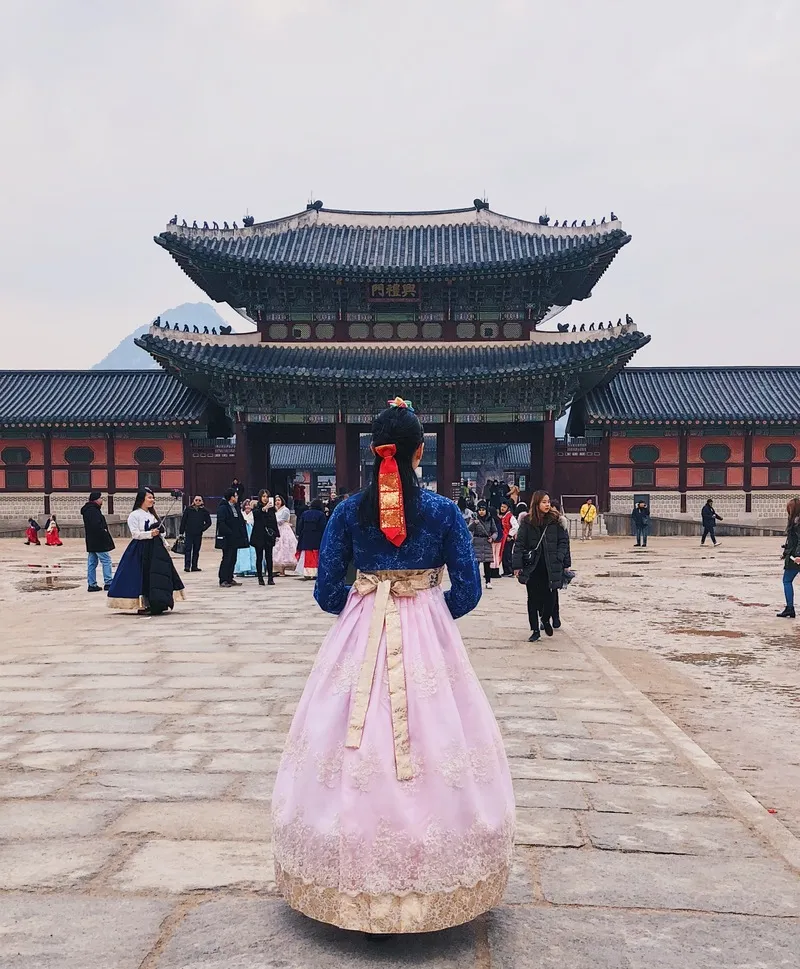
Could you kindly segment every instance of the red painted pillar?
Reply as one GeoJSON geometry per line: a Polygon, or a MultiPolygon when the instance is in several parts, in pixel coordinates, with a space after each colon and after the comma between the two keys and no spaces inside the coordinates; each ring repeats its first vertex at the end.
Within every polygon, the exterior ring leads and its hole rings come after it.
{"type": "Polygon", "coordinates": [[[237,421],[235,425],[235,477],[247,488],[251,487],[247,479],[250,467],[248,427],[245,423],[237,421]]]}
{"type": "Polygon", "coordinates": [[[687,509],[687,492],[688,470],[688,431],[681,428],[679,440],[679,482],[680,504],[680,513],[686,513],[687,509]]]}
{"type": "Polygon", "coordinates": [[[335,422],[335,466],[336,492],[343,488],[347,491],[348,485],[348,472],[349,468],[348,449],[348,441],[347,424],[340,419],[335,422]]]}
{"type": "Polygon", "coordinates": [[[552,417],[548,417],[543,421],[542,464],[542,488],[548,492],[552,490],[555,480],[555,422],[552,417]]]}
{"type": "Polygon", "coordinates": [[[108,431],[106,439],[107,461],[107,479],[108,501],[108,514],[114,514],[114,501],[116,489],[116,466],[115,443],[115,434],[113,428],[108,431]]]}
{"type": "Polygon", "coordinates": [[[437,482],[438,492],[452,499],[454,495],[454,487],[458,489],[460,471],[456,438],[456,432],[455,424],[450,414],[445,420],[439,435],[439,445],[438,449],[441,453],[441,457],[438,463],[441,470],[441,480],[437,482]]]}
{"type": "Polygon", "coordinates": [[[753,433],[751,429],[745,431],[744,446],[744,480],[745,502],[745,511],[748,513],[752,512],[752,481],[753,433]]]}
{"type": "Polygon", "coordinates": [[[53,486],[52,463],[52,438],[50,432],[45,432],[43,439],[44,486],[44,511],[46,515],[51,514],[51,494],[53,486]]]}

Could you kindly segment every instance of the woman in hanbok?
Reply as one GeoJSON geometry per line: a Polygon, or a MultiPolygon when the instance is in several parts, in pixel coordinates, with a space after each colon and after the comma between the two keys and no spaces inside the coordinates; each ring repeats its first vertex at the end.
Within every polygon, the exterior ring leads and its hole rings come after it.
{"type": "Polygon", "coordinates": [[[297,540],[290,522],[290,512],[284,499],[279,495],[275,495],[274,502],[279,533],[277,541],[273,551],[273,569],[279,575],[284,576],[287,569],[295,570],[296,564],[297,540]]]}
{"type": "Polygon", "coordinates": [[[59,528],[55,514],[52,514],[46,523],[45,529],[47,546],[62,546],[63,544],[60,538],[59,528]]]}
{"type": "Polygon", "coordinates": [[[28,520],[28,526],[26,530],[26,538],[25,545],[41,545],[38,533],[41,529],[41,526],[32,518],[28,520]]]}
{"type": "Polygon", "coordinates": [[[150,615],[158,615],[174,608],[175,599],[184,599],[184,587],[162,538],[164,529],[154,508],[154,496],[151,490],[143,490],[136,495],[133,510],[126,521],[131,534],[131,541],[123,554],[108,591],[109,607],[116,609],[150,615]]]}
{"type": "Polygon", "coordinates": [[[504,500],[500,505],[499,514],[502,532],[501,547],[501,551],[502,575],[505,577],[509,576],[513,577],[512,558],[513,545],[514,539],[512,535],[512,528],[516,529],[517,521],[508,500],[504,500]]]}
{"type": "MultiPolygon", "coordinates": [[[[257,575],[256,562],[256,550],[252,545],[238,550],[234,574],[238,577],[253,577],[257,575]]],[[[251,499],[245,499],[242,508],[242,516],[246,526],[248,542],[252,538],[254,518],[251,499]]]]}
{"type": "Polygon", "coordinates": [[[328,520],[325,514],[322,500],[318,498],[313,500],[311,505],[299,518],[297,529],[296,573],[306,579],[316,578],[318,570],[319,557],[323,536],[328,520]]]}
{"type": "Polygon", "coordinates": [[[322,609],[340,616],[324,641],[294,717],[276,780],[271,809],[277,886],[292,907],[315,919],[372,935],[434,931],[467,922],[501,902],[507,882],[514,836],[514,795],[504,747],[492,710],[473,670],[454,620],[475,608],[481,596],[481,582],[469,532],[456,504],[419,486],[416,474],[424,448],[423,429],[410,404],[398,398],[374,421],[372,441],[375,465],[370,486],[337,506],[325,532],[315,596],[322,609]],[[351,561],[358,571],[353,587],[345,585],[351,561]],[[445,566],[452,588],[441,590],[445,566]]]}

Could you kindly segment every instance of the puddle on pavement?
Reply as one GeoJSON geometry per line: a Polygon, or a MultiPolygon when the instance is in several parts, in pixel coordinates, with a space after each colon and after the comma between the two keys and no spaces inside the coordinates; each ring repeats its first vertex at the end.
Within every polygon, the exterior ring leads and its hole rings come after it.
{"type": "Polygon", "coordinates": [[[639,573],[624,571],[619,571],[615,570],[604,573],[596,573],[595,578],[642,578],[643,576],[639,573]]]}
{"type": "Polygon", "coordinates": [[[713,637],[733,639],[745,638],[746,633],[740,631],[721,629],[705,629],[693,628],[673,627],[666,630],[673,635],[688,635],[702,637],[713,637]]]}
{"type": "Polygon", "coordinates": [[[748,665],[756,661],[754,653],[741,653],[723,652],[721,653],[686,653],[667,656],[669,660],[700,666],[708,665],[732,667],[748,665]]]}
{"type": "Polygon", "coordinates": [[[81,584],[74,578],[60,576],[48,575],[49,576],[33,577],[29,581],[17,583],[16,587],[18,591],[27,593],[38,592],[64,591],[76,588],[81,584]]]}

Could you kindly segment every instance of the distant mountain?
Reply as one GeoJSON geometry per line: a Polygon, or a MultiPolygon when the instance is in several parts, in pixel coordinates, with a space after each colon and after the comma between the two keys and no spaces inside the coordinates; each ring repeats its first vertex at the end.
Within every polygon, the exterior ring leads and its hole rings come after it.
{"type": "MultiPolygon", "coordinates": [[[[146,353],[134,344],[134,340],[148,332],[149,324],[139,328],[125,338],[105,357],[91,368],[95,370],[138,370],[159,369],[158,364],[146,353]]],[[[205,326],[218,328],[226,322],[211,304],[202,303],[185,303],[162,312],[160,316],[162,325],[167,321],[172,327],[177,323],[182,329],[185,324],[191,329],[195,324],[201,332],[205,326]]]]}

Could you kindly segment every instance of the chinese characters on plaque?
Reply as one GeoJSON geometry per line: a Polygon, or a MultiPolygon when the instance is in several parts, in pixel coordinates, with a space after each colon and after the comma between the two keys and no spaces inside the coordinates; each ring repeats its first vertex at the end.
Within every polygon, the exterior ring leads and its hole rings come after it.
{"type": "Polygon", "coordinates": [[[415,282],[374,282],[368,284],[368,301],[372,303],[391,302],[418,302],[420,298],[420,285],[415,282]]]}

